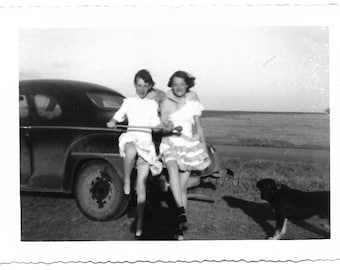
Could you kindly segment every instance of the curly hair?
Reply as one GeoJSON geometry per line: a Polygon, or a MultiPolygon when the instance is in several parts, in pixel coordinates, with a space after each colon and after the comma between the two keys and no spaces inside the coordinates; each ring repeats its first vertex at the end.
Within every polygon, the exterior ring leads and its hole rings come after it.
{"type": "Polygon", "coordinates": [[[145,69],[141,69],[143,70],[139,70],[136,74],[134,78],[134,83],[136,84],[138,79],[142,79],[145,83],[149,83],[151,86],[152,88],[155,84],[155,82],[153,80],[151,75],[149,71],[145,69]]]}
{"type": "Polygon", "coordinates": [[[168,83],[168,87],[172,87],[173,81],[174,78],[177,77],[184,79],[188,87],[187,91],[189,91],[189,89],[195,85],[195,80],[196,78],[190,74],[184,71],[176,71],[170,78],[168,83]]]}

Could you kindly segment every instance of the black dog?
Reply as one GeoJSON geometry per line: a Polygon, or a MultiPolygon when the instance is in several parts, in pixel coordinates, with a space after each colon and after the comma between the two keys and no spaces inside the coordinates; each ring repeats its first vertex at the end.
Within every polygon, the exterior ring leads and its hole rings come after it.
{"type": "Polygon", "coordinates": [[[327,218],[329,224],[330,214],[330,191],[322,191],[306,192],[290,188],[286,185],[272,179],[262,179],[257,182],[257,187],[261,193],[261,198],[269,202],[274,212],[276,219],[276,228],[274,236],[268,239],[281,239],[286,231],[287,218],[296,219],[305,219],[317,215],[323,218],[327,218]]]}

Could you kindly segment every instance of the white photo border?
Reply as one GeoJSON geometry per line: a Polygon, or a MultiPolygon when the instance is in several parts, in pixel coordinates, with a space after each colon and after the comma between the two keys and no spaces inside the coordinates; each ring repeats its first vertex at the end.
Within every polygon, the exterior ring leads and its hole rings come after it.
{"type": "Polygon", "coordinates": [[[220,5],[203,6],[195,5],[183,7],[165,6],[130,6],[120,7],[114,6],[58,7],[28,7],[9,8],[3,7],[0,11],[0,29],[1,33],[0,70],[2,77],[2,93],[5,93],[6,100],[2,98],[1,118],[3,127],[1,134],[1,142],[2,155],[0,165],[3,176],[8,181],[0,199],[0,211],[3,215],[0,234],[1,248],[0,264],[15,262],[33,263],[76,262],[108,262],[112,263],[135,262],[230,262],[275,261],[298,262],[319,260],[340,261],[339,232],[340,224],[337,206],[340,205],[338,193],[339,188],[339,174],[337,163],[339,159],[340,147],[338,139],[340,135],[338,102],[339,98],[340,42],[339,36],[340,30],[340,6],[333,4],[312,6],[281,5],[275,6],[230,6],[220,5]],[[33,28],[90,28],[111,27],[123,23],[127,27],[133,27],[141,14],[145,16],[152,14],[153,18],[144,22],[147,27],[157,21],[167,25],[173,23],[174,15],[178,22],[184,22],[186,14],[199,25],[250,26],[271,26],[278,25],[303,26],[308,25],[329,27],[330,47],[330,72],[331,142],[331,240],[297,240],[291,241],[237,240],[165,242],[161,241],[149,242],[121,242],[20,242],[20,229],[19,156],[19,133],[17,92],[19,76],[18,60],[19,30],[33,28]],[[207,21],[201,20],[202,16],[209,14],[207,21]]]}

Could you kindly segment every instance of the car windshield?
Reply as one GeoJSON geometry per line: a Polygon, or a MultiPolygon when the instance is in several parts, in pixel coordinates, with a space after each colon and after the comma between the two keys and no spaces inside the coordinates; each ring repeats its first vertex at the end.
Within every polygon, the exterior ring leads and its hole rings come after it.
{"type": "Polygon", "coordinates": [[[121,105],[123,101],[123,97],[116,95],[112,94],[102,93],[88,92],[87,95],[94,104],[100,108],[106,109],[119,108],[121,105]]]}

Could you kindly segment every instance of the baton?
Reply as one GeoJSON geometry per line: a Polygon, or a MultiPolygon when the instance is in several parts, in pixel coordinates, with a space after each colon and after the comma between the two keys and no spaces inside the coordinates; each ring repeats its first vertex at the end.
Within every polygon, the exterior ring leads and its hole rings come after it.
{"type": "MultiPolygon", "coordinates": [[[[118,127],[119,128],[136,128],[153,129],[160,130],[164,129],[162,127],[158,127],[144,126],[140,126],[126,125],[122,125],[116,124],[118,125],[114,125],[116,126],[112,128],[114,128],[118,127]]],[[[183,129],[182,126],[177,126],[172,129],[173,130],[174,130],[180,133],[182,130],[183,129]]]]}
{"type": "MultiPolygon", "coordinates": [[[[73,126],[38,126],[40,127],[32,126],[24,126],[20,127],[21,129],[26,130],[34,130],[38,128],[41,129],[60,129],[75,130],[94,131],[103,131],[110,132],[115,131],[116,127],[127,128],[141,128],[156,129],[160,130],[163,128],[159,127],[143,126],[138,126],[120,125],[116,125],[115,127],[111,128],[106,127],[106,128],[97,127],[93,127],[73,126]]],[[[174,128],[171,130],[175,130],[178,134],[180,134],[182,130],[182,126],[178,126],[174,128]]],[[[147,131],[139,130],[141,131],[139,132],[149,132],[147,131]]]]}

